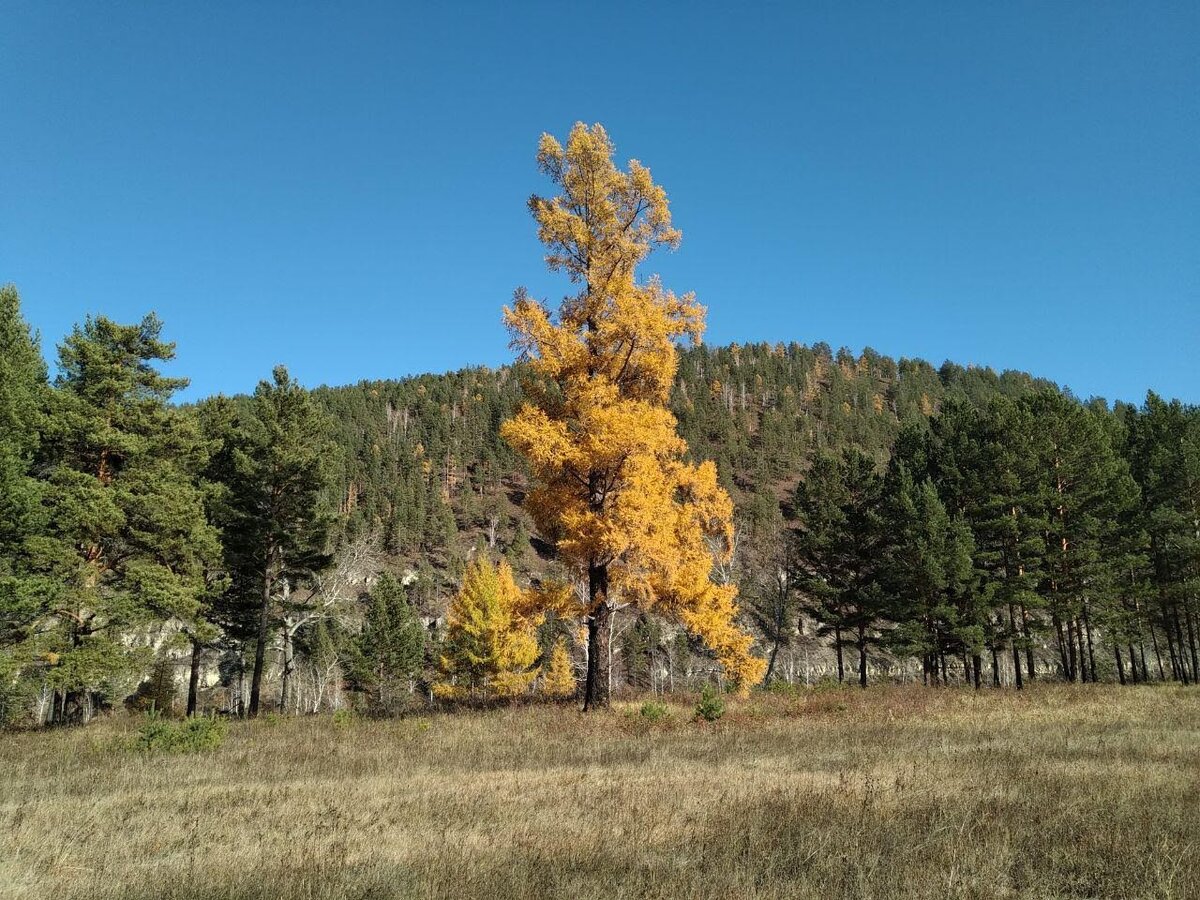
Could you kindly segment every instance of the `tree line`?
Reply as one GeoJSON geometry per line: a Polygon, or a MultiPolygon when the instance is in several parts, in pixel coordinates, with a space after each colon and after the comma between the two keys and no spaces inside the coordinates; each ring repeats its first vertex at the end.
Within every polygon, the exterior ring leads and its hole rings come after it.
{"type": "MultiPolygon", "coordinates": [[[[258,712],[269,680],[272,708],[296,709],[345,702],[346,690],[386,710],[427,694],[456,663],[441,664],[449,624],[446,610],[474,561],[490,556],[528,582],[561,566],[532,533],[518,503],[528,475],[497,435],[518,379],[485,370],[392,383],[391,390],[429,395],[470,382],[489,410],[461,431],[442,402],[406,407],[409,431],[428,436],[431,418],[442,428],[441,467],[409,458],[402,414],[392,412],[397,440],[371,457],[396,454],[374,484],[411,483],[385,511],[411,542],[389,545],[376,514],[364,523],[345,498],[370,427],[349,441],[336,397],[370,397],[371,388],[305,390],[280,368],[249,397],[217,398],[182,407],[171,400],[184,383],[159,371],[174,353],[153,316],[131,326],[91,318],[62,341],[53,380],[20,311],[16,289],[5,287],[0,315],[0,700],[6,720],[77,721],[141,691],[169,704],[174,687],[152,676],[181,669],[189,713],[206,697],[232,712],[258,712]],[[448,483],[446,446],[492,448],[448,483]]],[[[1009,376],[1010,391],[981,373],[975,398],[933,370],[935,409],[889,420],[878,440],[826,440],[769,462],[761,425],[775,410],[752,397],[741,411],[742,384],[779,397],[800,351],[765,347],[685,351],[673,395],[692,399],[680,418],[696,456],[712,458],[738,501],[738,552],[720,576],[737,582],[771,681],[789,677],[782,661],[799,647],[836,656],[836,677],[861,681],[897,660],[913,659],[925,681],[1021,685],[1039,677],[1129,682],[1196,679],[1200,469],[1200,416],[1195,408],[1150,394],[1142,407],[1081,402],[1043,382],[1009,376]],[[687,372],[732,364],[736,354],[752,376],[701,391],[687,372]],[[754,370],[768,363],[784,374],[769,381],[754,370]],[[731,432],[728,446],[709,436],[731,432]]],[[[620,684],[667,689],[714,670],[710,655],[686,634],[640,611],[617,624],[606,665],[620,684]]],[[[581,669],[582,644],[570,623],[552,616],[520,624],[529,637],[516,665],[480,653],[457,685],[484,693],[491,672],[556,673],[552,695],[564,694],[564,673],[581,669]]],[[[800,411],[790,421],[795,432],[822,426],[800,411]]]]}
{"type": "Polygon", "coordinates": [[[577,124],[565,144],[543,135],[537,164],[561,193],[529,200],[549,266],[578,287],[556,309],[519,289],[504,316],[520,358],[511,366],[307,391],[281,365],[249,395],[176,403],[187,380],[162,373],[174,353],[153,313],[133,325],[89,317],[59,344],[53,380],[12,285],[0,290],[0,721],[80,722],[111,706],[174,708],[178,668],[186,668],[186,714],[216,707],[239,716],[355,705],[387,713],[421,702],[574,696],[579,681],[585,708],[604,705],[621,686],[662,691],[717,678],[739,688],[794,679],[822,674],[866,684],[875,675],[1020,688],[1036,679],[1196,682],[1200,571],[1200,410],[1150,393],[1142,407],[1081,401],[1047,381],[1010,373],[791,344],[704,347],[702,306],[635,272],[655,247],[678,245],[665,193],[639,162],[619,170],[605,130],[577,124]]]}

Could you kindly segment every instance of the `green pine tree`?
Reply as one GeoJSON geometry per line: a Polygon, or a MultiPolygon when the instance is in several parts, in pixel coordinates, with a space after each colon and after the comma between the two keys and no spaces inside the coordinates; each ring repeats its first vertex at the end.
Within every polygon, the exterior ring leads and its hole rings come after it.
{"type": "Polygon", "coordinates": [[[325,415],[314,405],[308,392],[291,378],[284,366],[277,366],[270,381],[261,381],[250,401],[233,415],[225,439],[225,464],[217,476],[225,480],[228,497],[222,518],[226,557],[232,577],[229,592],[223,601],[227,619],[235,623],[254,650],[248,713],[255,717],[260,710],[268,638],[278,621],[283,594],[302,583],[327,562],[326,546],[329,521],[322,504],[331,452],[327,437],[329,425],[325,415]],[[252,633],[246,634],[248,622],[253,622],[252,633]]]}
{"type": "Polygon", "coordinates": [[[52,418],[42,450],[46,472],[45,502],[51,527],[39,550],[39,566],[57,587],[46,596],[47,650],[54,656],[49,678],[56,691],[56,719],[85,721],[98,704],[106,703],[135,680],[149,653],[140,639],[148,627],[168,621],[182,627],[196,618],[207,588],[206,577],[221,554],[216,532],[208,522],[197,478],[208,451],[191,419],[169,403],[187,380],[163,376],[155,364],[173,359],[175,346],[160,340],[161,323],[152,313],[136,325],[120,325],[100,316],[75,329],[59,348],[59,376],[53,396],[52,418]]]}

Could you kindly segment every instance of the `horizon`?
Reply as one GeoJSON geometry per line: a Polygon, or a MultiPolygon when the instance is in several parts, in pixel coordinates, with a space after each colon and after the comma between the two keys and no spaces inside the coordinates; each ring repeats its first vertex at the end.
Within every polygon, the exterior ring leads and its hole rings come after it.
{"type": "Polygon", "coordinates": [[[180,355],[166,370],[192,380],[180,402],[250,391],[281,362],[305,385],[338,386],[512,362],[499,311],[520,284],[554,303],[570,285],[546,271],[525,199],[550,188],[533,160],[543,130],[563,139],[575,120],[605,124],[621,160],[641,159],[667,191],[684,241],[677,253],[655,255],[641,269],[709,307],[707,344],[800,343],[1030,373],[1086,397],[1141,404],[1147,392],[1200,403],[1200,122],[1192,101],[1200,85],[1200,6],[1165,2],[1148,13],[1132,6],[886,9],[764,8],[736,13],[714,8],[684,20],[666,7],[600,21],[567,52],[544,3],[507,12],[477,5],[471,13],[362,4],[347,12],[315,8],[69,10],[16,3],[0,41],[0,93],[11,113],[0,163],[11,179],[0,197],[0,282],[14,282],[52,368],[57,344],[89,312],[128,322],[156,309],[180,355]],[[568,68],[564,79],[550,75],[575,58],[617,59],[633,42],[654,52],[655,67],[568,68]]]}

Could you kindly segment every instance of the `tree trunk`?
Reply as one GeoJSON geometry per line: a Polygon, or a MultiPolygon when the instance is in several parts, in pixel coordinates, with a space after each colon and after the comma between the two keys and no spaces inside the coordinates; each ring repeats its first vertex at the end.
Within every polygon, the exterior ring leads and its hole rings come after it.
{"type": "Polygon", "coordinates": [[[1062,623],[1056,612],[1052,616],[1052,620],[1056,635],[1058,648],[1060,656],[1060,663],[1064,680],[1073,680],[1064,636],[1062,623]]]}
{"type": "MultiPolygon", "coordinates": [[[[1134,645],[1130,642],[1127,647],[1131,677],[1134,684],[1139,683],[1139,673],[1137,659],[1134,649],[1134,645]]],[[[1144,681],[1144,672],[1142,677],[1144,681]]]]}
{"type": "Polygon", "coordinates": [[[765,687],[769,686],[774,670],[778,653],[780,648],[780,642],[777,631],[768,660],[768,664],[761,684],[765,687]]]}
{"type": "Polygon", "coordinates": [[[1126,683],[1126,677],[1119,645],[1114,643],[1114,652],[1118,676],[1119,682],[1123,687],[1126,683]]]}
{"type": "Polygon", "coordinates": [[[865,626],[859,624],[858,631],[859,669],[859,677],[860,687],[866,689],[868,678],[867,671],[867,647],[865,626]]]}
{"type": "Polygon", "coordinates": [[[270,553],[263,574],[262,594],[250,695],[249,716],[253,718],[258,715],[260,707],[261,688],[269,626],[271,593],[273,586],[271,558],[274,553],[270,553]]]}
{"type": "Polygon", "coordinates": [[[1154,626],[1152,619],[1149,624],[1149,629],[1151,633],[1153,651],[1156,658],[1157,666],[1160,676],[1160,681],[1165,681],[1165,672],[1154,626]]]}
{"type": "Polygon", "coordinates": [[[1017,633],[1014,608],[1013,604],[1009,602],[1008,606],[1010,625],[1010,637],[1009,641],[1013,660],[1014,670],[1015,686],[1020,691],[1023,687],[1023,681],[1021,669],[1021,661],[1019,649],[1016,640],[1017,633]]]}
{"type": "Polygon", "coordinates": [[[194,637],[191,642],[192,646],[188,690],[186,716],[196,715],[198,704],[198,694],[202,656],[202,646],[194,637]]]}
{"type": "Polygon", "coordinates": [[[845,678],[844,669],[843,650],[840,626],[835,626],[835,646],[837,659],[838,679],[839,683],[844,683],[845,678]]]}
{"type": "Polygon", "coordinates": [[[606,566],[590,566],[589,571],[589,595],[593,612],[587,619],[588,633],[588,654],[584,698],[584,711],[600,708],[607,708],[610,704],[609,684],[606,672],[602,672],[601,667],[606,667],[609,656],[611,608],[608,599],[608,575],[606,566]]]}
{"type": "Polygon", "coordinates": [[[288,714],[292,699],[292,680],[294,657],[293,644],[291,630],[291,623],[286,619],[281,629],[282,649],[282,662],[280,708],[281,713],[288,714]]]}
{"type": "Polygon", "coordinates": [[[981,675],[982,659],[980,654],[977,653],[972,656],[972,670],[974,689],[979,690],[981,686],[981,675]]]}

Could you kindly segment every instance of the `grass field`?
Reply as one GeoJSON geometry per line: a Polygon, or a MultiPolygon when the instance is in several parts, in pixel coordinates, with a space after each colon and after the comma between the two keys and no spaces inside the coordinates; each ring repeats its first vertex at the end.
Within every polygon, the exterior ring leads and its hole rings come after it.
{"type": "Polygon", "coordinates": [[[1200,692],[1194,689],[1038,686],[1024,693],[912,688],[819,691],[736,702],[716,724],[695,723],[682,703],[664,723],[650,724],[632,706],[586,717],[570,708],[534,707],[376,722],[336,722],[327,717],[234,725],[222,749],[198,755],[149,755],[127,748],[138,722],[122,718],[82,729],[0,736],[0,896],[18,898],[281,898],[752,897],[797,898],[1031,897],[1200,898],[1200,692]]]}

